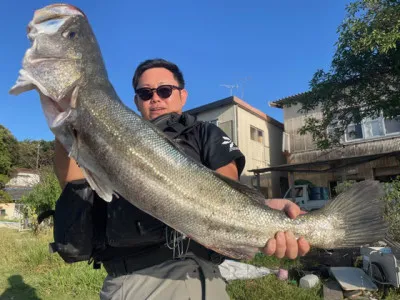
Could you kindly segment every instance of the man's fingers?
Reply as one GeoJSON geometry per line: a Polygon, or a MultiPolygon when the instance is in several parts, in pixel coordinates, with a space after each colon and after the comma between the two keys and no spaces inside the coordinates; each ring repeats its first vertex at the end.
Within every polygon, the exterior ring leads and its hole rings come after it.
{"type": "Polygon", "coordinates": [[[288,203],[285,208],[284,210],[289,217],[293,219],[297,217],[300,213],[300,207],[293,203],[288,203]]]}
{"type": "Polygon", "coordinates": [[[276,250],[276,240],[273,238],[272,238],[268,240],[265,247],[262,249],[263,253],[270,256],[274,254],[276,250]]]}
{"type": "Polygon", "coordinates": [[[298,254],[299,256],[303,256],[307,254],[310,250],[310,246],[308,242],[302,237],[301,237],[297,240],[298,246],[298,254]]]}
{"type": "Polygon", "coordinates": [[[276,247],[275,256],[278,258],[282,258],[285,256],[286,250],[286,242],[285,233],[281,232],[278,232],[275,236],[276,243],[276,247]]]}
{"type": "Polygon", "coordinates": [[[298,246],[297,241],[295,237],[292,232],[285,232],[286,244],[286,249],[285,256],[290,259],[295,259],[298,255],[298,246]]]}

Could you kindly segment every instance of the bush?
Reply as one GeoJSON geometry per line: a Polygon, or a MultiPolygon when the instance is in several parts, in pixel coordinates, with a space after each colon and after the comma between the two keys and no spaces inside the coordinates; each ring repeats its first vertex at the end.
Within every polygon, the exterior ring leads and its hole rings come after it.
{"type": "Polygon", "coordinates": [[[335,191],[337,195],[350,189],[353,184],[357,182],[354,180],[347,180],[349,181],[345,181],[338,183],[339,184],[335,187],[335,191]]]}
{"type": "Polygon", "coordinates": [[[11,196],[6,192],[2,190],[0,190],[0,203],[12,203],[13,201],[11,196]]]}
{"type": "Polygon", "coordinates": [[[40,183],[36,185],[30,193],[22,198],[21,201],[24,205],[24,217],[29,219],[29,223],[34,231],[38,231],[39,227],[37,223],[37,216],[41,213],[47,210],[55,209],[55,204],[61,193],[61,189],[58,181],[56,176],[51,168],[47,167],[40,171],[40,183]]]}
{"type": "Polygon", "coordinates": [[[8,176],[4,174],[0,174],[0,189],[4,188],[6,183],[9,181],[9,177],[8,176]]]}

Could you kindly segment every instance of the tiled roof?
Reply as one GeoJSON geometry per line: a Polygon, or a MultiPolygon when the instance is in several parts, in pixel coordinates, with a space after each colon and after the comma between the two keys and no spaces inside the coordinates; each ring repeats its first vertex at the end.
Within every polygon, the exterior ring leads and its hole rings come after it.
{"type": "Polygon", "coordinates": [[[29,194],[29,192],[31,192],[33,188],[31,187],[7,187],[3,190],[6,192],[11,196],[14,201],[17,201],[21,199],[22,197],[23,196],[29,194]]]}
{"type": "Polygon", "coordinates": [[[272,107],[279,108],[283,108],[285,105],[285,103],[295,100],[298,98],[302,97],[311,92],[308,91],[300,93],[290,96],[279,99],[274,101],[270,101],[269,104],[272,107]]]}
{"type": "Polygon", "coordinates": [[[271,117],[259,110],[251,106],[251,105],[235,96],[231,96],[221,100],[215,101],[199,107],[186,111],[187,113],[195,115],[200,113],[231,104],[236,104],[243,109],[257,116],[262,119],[275,125],[275,126],[283,128],[283,124],[275,119],[271,117]]]}

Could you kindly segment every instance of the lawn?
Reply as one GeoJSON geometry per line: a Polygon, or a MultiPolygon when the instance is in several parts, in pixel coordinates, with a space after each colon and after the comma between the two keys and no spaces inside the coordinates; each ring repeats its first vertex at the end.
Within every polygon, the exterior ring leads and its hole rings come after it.
{"type": "MultiPolygon", "coordinates": [[[[85,262],[71,264],[67,264],[56,254],[49,254],[48,249],[48,243],[52,241],[52,235],[50,231],[35,236],[30,232],[19,232],[13,229],[0,228],[0,254],[0,300],[77,299],[99,299],[98,294],[106,273],[104,269],[95,270],[85,262]]],[[[228,286],[228,292],[232,299],[242,300],[261,299],[308,299],[321,299],[321,285],[316,288],[309,290],[298,288],[295,281],[289,282],[280,281],[273,274],[263,278],[254,280],[239,280],[231,282],[228,286]]],[[[262,255],[257,255],[252,264],[276,269],[280,266],[293,269],[300,268],[298,261],[280,260],[262,255]]],[[[392,293],[387,299],[400,299],[400,293],[396,294],[392,293]]],[[[295,280],[297,275],[290,278],[295,280]]]]}

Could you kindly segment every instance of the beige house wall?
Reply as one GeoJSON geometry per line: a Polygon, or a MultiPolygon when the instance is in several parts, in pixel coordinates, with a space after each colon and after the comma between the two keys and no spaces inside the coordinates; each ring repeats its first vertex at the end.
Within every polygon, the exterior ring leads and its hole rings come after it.
{"type": "MultiPolygon", "coordinates": [[[[238,133],[239,147],[246,157],[246,166],[241,181],[248,185],[254,185],[255,183],[252,172],[248,172],[248,170],[267,167],[286,163],[282,151],[282,137],[283,129],[265,120],[260,118],[240,107],[238,107],[238,133]],[[263,131],[263,143],[252,140],[250,130],[251,126],[263,131]]],[[[287,174],[283,172],[268,172],[270,173],[265,173],[260,176],[260,185],[265,196],[269,198],[282,196],[280,181],[281,177],[287,178],[287,174]]]]}
{"type": "Polygon", "coordinates": [[[253,174],[246,171],[252,169],[263,168],[269,166],[271,161],[270,154],[270,141],[268,127],[266,121],[260,118],[255,116],[249,112],[239,107],[238,108],[238,143],[241,150],[246,156],[246,169],[244,175],[253,174]],[[251,139],[250,130],[251,127],[253,127],[263,131],[263,139],[262,143],[255,141],[251,139]]]}
{"type": "MultiPolygon", "coordinates": [[[[277,126],[256,114],[249,112],[248,107],[244,108],[237,104],[233,104],[212,109],[196,114],[198,120],[205,121],[211,121],[218,120],[218,125],[238,146],[246,158],[246,163],[245,168],[241,176],[241,182],[247,185],[251,186],[256,183],[253,177],[253,173],[247,170],[267,167],[273,165],[277,165],[285,163],[285,158],[282,152],[282,137],[283,129],[277,126]],[[252,126],[263,131],[263,143],[252,140],[250,136],[250,127],[252,126]],[[231,135],[226,130],[227,126],[227,122],[231,122],[231,135]]],[[[274,172],[261,175],[261,183],[262,191],[266,197],[280,197],[282,193],[280,186],[281,177],[287,178],[287,173],[282,173],[274,172]]]]}
{"type": "Polygon", "coordinates": [[[235,130],[236,126],[235,121],[236,120],[235,115],[236,107],[232,105],[230,106],[225,106],[204,112],[202,112],[197,115],[197,119],[201,121],[211,121],[218,120],[218,126],[222,128],[225,132],[232,140],[237,145],[237,130],[235,130]],[[230,126],[221,126],[226,122],[231,122],[230,126]],[[232,130],[224,130],[228,127],[232,130]]]}
{"type": "MultiPolygon", "coordinates": [[[[16,210],[16,204],[14,203],[0,203],[0,211],[5,210],[5,215],[4,217],[8,219],[17,219],[21,217],[20,213],[17,211],[16,210]]],[[[3,218],[3,215],[2,216],[3,218]]]]}

